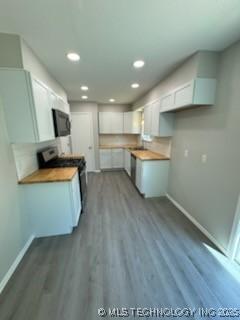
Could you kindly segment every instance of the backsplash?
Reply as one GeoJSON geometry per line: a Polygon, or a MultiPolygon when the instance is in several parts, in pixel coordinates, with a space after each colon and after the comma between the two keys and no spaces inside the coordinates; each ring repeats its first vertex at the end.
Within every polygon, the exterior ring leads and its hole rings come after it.
{"type": "Polygon", "coordinates": [[[41,143],[29,144],[12,144],[12,146],[15,162],[17,174],[18,179],[20,180],[37,170],[38,168],[37,156],[36,155],[37,151],[45,147],[50,146],[57,146],[59,151],[60,151],[59,140],[57,139],[55,140],[49,141],[41,143]]]}
{"type": "Polygon", "coordinates": [[[171,153],[171,138],[160,138],[154,137],[152,141],[150,142],[144,142],[144,147],[152,151],[163,154],[163,155],[168,156],[170,157],[171,153]]]}
{"type": "Polygon", "coordinates": [[[116,134],[107,134],[101,135],[100,133],[99,138],[99,144],[102,145],[107,145],[111,144],[115,145],[128,144],[138,144],[139,142],[139,135],[135,135],[129,134],[130,135],[116,134]]]}

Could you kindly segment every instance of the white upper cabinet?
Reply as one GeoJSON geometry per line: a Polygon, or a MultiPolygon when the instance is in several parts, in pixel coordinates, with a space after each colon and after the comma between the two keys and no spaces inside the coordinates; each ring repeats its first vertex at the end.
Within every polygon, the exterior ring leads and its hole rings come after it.
{"type": "Polygon", "coordinates": [[[112,133],[112,113],[110,112],[99,112],[99,133],[106,134],[108,134],[112,133]]]}
{"type": "MultiPolygon", "coordinates": [[[[31,75],[28,71],[21,69],[0,68],[0,98],[4,107],[9,139],[11,143],[36,143],[55,139],[54,128],[52,113],[52,108],[59,109],[59,98],[53,91],[40,81],[31,75]]],[[[66,109],[67,103],[64,102],[66,109]]]]}
{"type": "Polygon", "coordinates": [[[152,105],[148,105],[144,107],[144,134],[147,135],[151,135],[152,131],[152,105]]]}
{"type": "Polygon", "coordinates": [[[102,134],[140,134],[141,132],[141,112],[135,112],[137,111],[130,112],[99,112],[99,133],[102,134]]]}
{"type": "Polygon", "coordinates": [[[173,135],[174,121],[174,114],[170,113],[161,113],[160,111],[161,107],[160,100],[158,100],[144,107],[144,134],[149,135],[156,137],[168,137],[173,135]]]}
{"type": "Polygon", "coordinates": [[[124,112],[124,133],[129,134],[140,134],[141,132],[141,112],[134,111],[130,112],[132,111],[128,112],[124,112]]]}
{"type": "Polygon", "coordinates": [[[123,132],[123,113],[121,112],[114,112],[113,111],[111,120],[112,122],[112,128],[111,133],[116,134],[122,134],[123,132]]]}
{"type": "Polygon", "coordinates": [[[9,139],[13,143],[35,143],[55,139],[51,108],[52,107],[51,100],[51,91],[39,81],[31,77],[30,73],[24,70],[8,69],[0,69],[0,96],[4,107],[9,139]]]}
{"type": "Polygon", "coordinates": [[[175,89],[162,97],[161,98],[161,112],[165,112],[177,110],[184,108],[193,106],[206,105],[213,105],[215,101],[216,83],[216,79],[201,78],[197,78],[175,89]]]}
{"type": "Polygon", "coordinates": [[[38,135],[39,141],[44,141],[51,140],[55,138],[53,123],[52,113],[51,106],[51,96],[49,90],[41,84],[38,80],[34,79],[32,79],[32,86],[33,90],[34,102],[36,114],[37,123],[38,131],[38,135]]]}
{"type": "Polygon", "coordinates": [[[172,93],[169,93],[165,95],[161,98],[161,112],[166,111],[164,110],[169,110],[169,108],[171,108],[174,104],[174,93],[170,92],[172,93]]]}
{"type": "Polygon", "coordinates": [[[123,132],[123,113],[121,112],[99,112],[99,133],[102,134],[122,134],[123,132]]]}
{"type": "Polygon", "coordinates": [[[152,118],[151,123],[151,135],[154,136],[159,136],[159,132],[160,126],[159,128],[160,122],[159,124],[160,112],[160,103],[161,102],[157,101],[151,104],[151,114],[152,118]]]}

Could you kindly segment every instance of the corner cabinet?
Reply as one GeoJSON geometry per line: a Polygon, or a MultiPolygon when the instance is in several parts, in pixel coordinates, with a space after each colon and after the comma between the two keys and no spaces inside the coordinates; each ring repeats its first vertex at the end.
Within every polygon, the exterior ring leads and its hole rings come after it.
{"type": "Polygon", "coordinates": [[[216,79],[200,78],[193,79],[195,80],[190,81],[168,93],[161,98],[161,106],[160,111],[163,112],[176,111],[180,109],[189,107],[205,105],[213,105],[215,101],[216,83],[216,79]]]}
{"type": "Polygon", "coordinates": [[[124,112],[124,133],[127,134],[141,134],[141,112],[135,111],[131,111],[129,112],[124,112]]]}
{"type": "Polygon", "coordinates": [[[52,115],[52,108],[56,108],[59,109],[59,97],[55,95],[51,89],[46,86],[40,81],[32,76],[28,71],[21,69],[16,69],[0,68],[0,95],[1,103],[3,104],[10,143],[34,143],[52,140],[55,139],[54,129],[52,115]]]}
{"type": "Polygon", "coordinates": [[[160,100],[158,100],[144,107],[144,134],[149,135],[156,137],[169,137],[173,135],[174,121],[174,114],[168,113],[160,113],[161,103],[160,105],[160,100]]]}

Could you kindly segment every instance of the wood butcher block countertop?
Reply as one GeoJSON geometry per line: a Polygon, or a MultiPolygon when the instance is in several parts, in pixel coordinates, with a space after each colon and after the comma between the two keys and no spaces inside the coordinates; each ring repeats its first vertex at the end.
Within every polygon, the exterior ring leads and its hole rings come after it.
{"type": "Polygon", "coordinates": [[[19,181],[19,184],[30,184],[39,183],[60,182],[64,182],[71,181],[77,172],[77,167],[70,167],[66,168],[59,168],[41,169],[36,171],[32,174],[19,181]]]}
{"type": "Polygon", "coordinates": [[[133,155],[137,158],[143,161],[152,160],[169,160],[170,158],[158,153],[153,152],[149,150],[135,150],[131,151],[132,156],[133,155]]]}

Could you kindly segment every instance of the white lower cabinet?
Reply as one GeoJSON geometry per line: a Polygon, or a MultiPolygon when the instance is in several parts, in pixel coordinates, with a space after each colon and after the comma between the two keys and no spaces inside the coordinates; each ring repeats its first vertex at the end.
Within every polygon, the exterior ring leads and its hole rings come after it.
{"type": "Polygon", "coordinates": [[[142,194],[146,197],[154,197],[165,196],[167,191],[168,179],[169,164],[169,160],[156,160],[142,161],[137,158],[136,169],[136,186],[141,194],[142,194]]]}
{"type": "Polygon", "coordinates": [[[123,149],[121,148],[117,149],[112,149],[112,168],[123,168],[124,166],[124,156],[123,149]]]}
{"type": "Polygon", "coordinates": [[[129,150],[125,149],[124,152],[124,168],[126,172],[127,172],[130,177],[131,175],[131,154],[129,150]]]}
{"type": "Polygon", "coordinates": [[[35,236],[38,237],[50,236],[62,234],[68,234],[72,232],[73,227],[77,226],[81,210],[80,188],[79,183],[78,173],[76,173],[72,181],[48,183],[40,183],[20,185],[21,199],[24,212],[29,219],[35,236]]]}
{"type": "Polygon", "coordinates": [[[108,169],[112,168],[112,153],[111,149],[100,149],[100,169],[108,169]]]}
{"type": "Polygon", "coordinates": [[[124,166],[124,153],[122,148],[116,148],[112,149],[100,149],[100,169],[114,169],[123,168],[124,166]]]}

